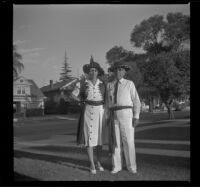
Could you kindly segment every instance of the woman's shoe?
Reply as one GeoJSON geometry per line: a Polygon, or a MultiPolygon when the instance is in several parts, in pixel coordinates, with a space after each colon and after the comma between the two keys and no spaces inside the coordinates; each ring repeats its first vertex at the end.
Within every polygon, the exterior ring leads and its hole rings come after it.
{"type": "Polygon", "coordinates": [[[98,166],[97,164],[97,169],[100,171],[104,171],[104,168],[102,166],[98,166]]]}
{"type": "Polygon", "coordinates": [[[90,173],[92,174],[96,174],[96,169],[90,169],[90,173]]]}

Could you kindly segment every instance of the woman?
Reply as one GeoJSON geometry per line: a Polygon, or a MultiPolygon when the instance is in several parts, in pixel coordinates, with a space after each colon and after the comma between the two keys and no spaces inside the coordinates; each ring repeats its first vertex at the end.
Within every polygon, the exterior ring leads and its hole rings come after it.
{"type": "Polygon", "coordinates": [[[104,109],[103,109],[105,90],[105,84],[97,77],[104,74],[103,70],[98,63],[94,62],[91,57],[90,64],[83,65],[83,71],[88,75],[88,79],[78,84],[72,93],[72,97],[82,103],[82,111],[79,120],[77,135],[77,145],[83,145],[86,147],[90,164],[90,171],[92,174],[96,174],[96,170],[94,162],[93,153],[93,148],[96,147],[97,155],[97,169],[101,171],[105,171],[101,164],[102,140],[103,142],[102,131],[102,126],[104,109]]]}

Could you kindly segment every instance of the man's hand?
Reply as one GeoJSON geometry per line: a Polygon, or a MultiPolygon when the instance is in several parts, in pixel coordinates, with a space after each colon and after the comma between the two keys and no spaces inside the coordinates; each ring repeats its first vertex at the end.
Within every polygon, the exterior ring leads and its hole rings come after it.
{"type": "Polygon", "coordinates": [[[138,125],[139,121],[139,119],[133,118],[132,126],[135,127],[138,125]]]}

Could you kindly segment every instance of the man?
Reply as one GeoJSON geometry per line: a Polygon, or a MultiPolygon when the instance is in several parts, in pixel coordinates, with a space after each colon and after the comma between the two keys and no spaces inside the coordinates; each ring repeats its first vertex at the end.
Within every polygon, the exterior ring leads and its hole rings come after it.
{"type": "Polygon", "coordinates": [[[125,155],[126,166],[129,172],[133,173],[137,173],[136,160],[134,138],[134,128],[138,123],[141,105],[139,97],[137,91],[133,82],[124,78],[126,72],[131,69],[129,66],[122,63],[123,62],[119,62],[114,64],[114,66],[110,67],[108,70],[114,72],[115,80],[107,84],[107,103],[110,113],[110,137],[109,135],[111,145],[112,157],[112,164],[113,168],[111,172],[114,174],[122,170],[122,157],[121,142],[123,146],[124,157],[125,155]]]}

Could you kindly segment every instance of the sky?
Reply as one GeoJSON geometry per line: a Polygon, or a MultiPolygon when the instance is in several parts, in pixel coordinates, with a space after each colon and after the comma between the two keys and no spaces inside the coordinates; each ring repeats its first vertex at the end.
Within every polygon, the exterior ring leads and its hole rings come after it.
{"type": "Polygon", "coordinates": [[[81,76],[83,73],[82,68],[84,64],[89,64],[91,54],[95,61],[99,63],[106,73],[107,72],[108,64],[106,64],[106,53],[115,46],[121,46],[125,49],[137,53],[141,53],[143,50],[134,47],[130,42],[130,35],[135,26],[139,24],[144,20],[157,14],[165,16],[171,12],[181,12],[186,15],[190,15],[190,4],[168,4],[164,5],[124,4],[79,4],[45,5],[14,5],[13,12],[13,42],[17,47],[18,52],[22,55],[22,62],[24,65],[24,69],[20,75],[28,79],[33,79],[36,84],[40,87],[48,85],[50,80],[59,81],[61,71],[64,62],[65,50],[67,55],[67,61],[72,70],[71,75],[75,77],[81,76]]]}

